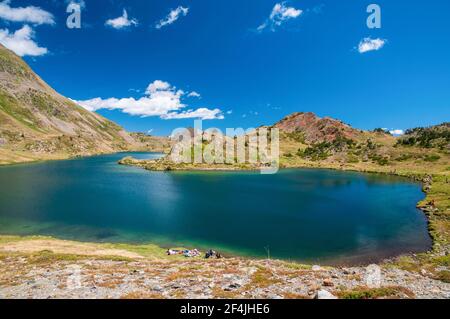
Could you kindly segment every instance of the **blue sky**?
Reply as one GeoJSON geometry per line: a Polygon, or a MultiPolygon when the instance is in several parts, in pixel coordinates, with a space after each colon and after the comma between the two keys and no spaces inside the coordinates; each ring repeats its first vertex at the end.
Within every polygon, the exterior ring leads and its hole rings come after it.
{"type": "Polygon", "coordinates": [[[0,1],[0,41],[15,49],[45,81],[62,94],[77,101],[132,131],[150,131],[156,135],[168,135],[175,127],[192,126],[194,117],[214,118],[203,123],[210,127],[250,127],[273,123],[292,112],[311,111],[321,116],[332,116],[361,129],[385,128],[398,129],[430,125],[450,120],[450,24],[448,20],[449,0],[413,1],[376,1],[296,0],[283,2],[275,0],[176,0],[155,1],[127,0],[83,0],[82,29],[68,29],[66,25],[68,0],[5,1],[0,1]],[[382,29],[368,29],[366,8],[371,3],[379,4],[382,11],[382,29]],[[376,50],[360,53],[357,46],[366,38],[370,38],[369,47],[376,50]]]}

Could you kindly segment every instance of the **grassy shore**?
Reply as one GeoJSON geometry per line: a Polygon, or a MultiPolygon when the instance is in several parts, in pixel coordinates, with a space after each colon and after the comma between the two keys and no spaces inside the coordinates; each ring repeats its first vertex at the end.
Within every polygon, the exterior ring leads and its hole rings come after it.
{"type": "MultiPolygon", "coordinates": [[[[404,298],[450,298],[450,284],[446,284],[446,278],[441,274],[417,272],[416,269],[402,269],[411,264],[405,264],[400,267],[393,263],[380,265],[385,279],[379,287],[371,287],[367,285],[365,267],[321,267],[275,260],[259,260],[235,257],[222,259],[187,258],[180,256],[167,256],[164,249],[154,245],[104,244],[82,243],[39,236],[28,237],[8,236],[0,236],[0,298],[120,298],[124,299],[197,298],[267,298],[310,299],[315,297],[319,291],[325,289],[340,299],[404,298]],[[81,285],[76,289],[69,285],[79,269],[81,285]]],[[[436,256],[435,265],[446,262],[443,256],[438,261],[436,256]]]]}

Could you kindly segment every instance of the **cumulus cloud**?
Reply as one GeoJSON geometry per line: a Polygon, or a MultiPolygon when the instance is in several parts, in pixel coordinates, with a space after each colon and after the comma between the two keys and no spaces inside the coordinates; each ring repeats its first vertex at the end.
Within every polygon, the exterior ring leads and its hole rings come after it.
{"type": "Polygon", "coordinates": [[[148,85],[145,96],[139,99],[131,98],[110,98],[106,99],[98,98],[82,101],[74,101],[88,110],[95,111],[102,109],[115,110],[120,110],[125,113],[135,116],[148,117],[157,116],[163,119],[178,119],[197,118],[205,120],[218,119],[223,119],[224,117],[221,110],[217,108],[213,109],[204,108],[184,110],[187,106],[181,99],[186,95],[183,91],[176,88],[169,83],[161,80],[156,80],[148,85]]]}
{"type": "Polygon", "coordinates": [[[0,29],[0,43],[20,56],[39,56],[47,54],[48,52],[47,48],[41,47],[33,40],[34,36],[34,32],[32,28],[26,25],[12,33],[7,29],[0,29]]]}
{"type": "Polygon", "coordinates": [[[189,13],[189,8],[180,6],[175,9],[172,9],[168,15],[163,19],[162,19],[156,24],[156,28],[159,29],[168,25],[172,24],[178,20],[180,16],[185,16],[189,13]]]}
{"type": "Polygon", "coordinates": [[[132,26],[137,26],[139,22],[135,19],[130,19],[129,20],[127,11],[124,8],[123,13],[123,15],[119,17],[112,19],[106,20],[105,25],[109,26],[116,29],[121,29],[126,28],[132,26]]]}
{"type": "Polygon", "coordinates": [[[303,11],[299,9],[293,7],[289,7],[284,3],[276,3],[268,19],[256,29],[260,32],[269,27],[271,31],[275,31],[276,27],[280,26],[287,21],[293,19],[300,17],[302,15],[303,11]]]}
{"type": "Polygon", "coordinates": [[[199,98],[202,96],[198,93],[199,92],[193,91],[189,93],[188,96],[188,97],[199,98]]]}
{"type": "Polygon", "coordinates": [[[0,18],[6,20],[14,22],[20,22],[34,24],[38,25],[45,24],[54,24],[54,18],[52,14],[38,7],[32,6],[24,7],[20,7],[14,8],[10,6],[11,2],[10,0],[5,0],[7,1],[0,2],[0,18]]]}
{"type": "Polygon", "coordinates": [[[392,135],[398,136],[403,135],[405,134],[404,130],[398,129],[394,129],[389,131],[392,135]]]}
{"type": "Polygon", "coordinates": [[[358,49],[359,53],[364,53],[372,51],[376,51],[379,50],[384,47],[384,46],[387,41],[383,39],[378,38],[374,39],[368,37],[361,40],[358,46],[358,49]]]}
{"type": "Polygon", "coordinates": [[[150,95],[159,91],[171,91],[171,87],[170,83],[164,81],[158,80],[153,81],[155,82],[150,83],[148,87],[147,86],[146,94],[150,95]]]}

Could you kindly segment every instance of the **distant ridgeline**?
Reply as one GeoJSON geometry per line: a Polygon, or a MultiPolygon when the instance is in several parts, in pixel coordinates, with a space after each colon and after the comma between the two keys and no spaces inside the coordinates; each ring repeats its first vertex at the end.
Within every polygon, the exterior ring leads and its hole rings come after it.
{"type": "MultiPolygon", "coordinates": [[[[272,126],[261,128],[275,128],[279,130],[279,147],[280,167],[302,167],[306,166],[339,168],[343,166],[360,170],[385,171],[424,172],[424,167],[429,172],[442,172],[449,164],[449,138],[450,128],[448,123],[426,128],[409,129],[403,137],[396,137],[382,129],[371,131],[358,130],[338,120],[326,117],[321,118],[312,113],[293,113],[272,126]]],[[[240,164],[231,166],[208,162],[194,165],[171,160],[171,155],[157,160],[141,161],[128,158],[120,162],[124,164],[140,166],[150,170],[240,169],[254,169],[258,166],[240,164]]],[[[208,147],[209,139],[203,135],[203,147],[208,147]]],[[[249,135],[239,137],[244,139],[247,145],[249,135]]],[[[236,139],[237,137],[226,136],[225,139],[236,139]]],[[[173,149],[170,155],[174,154],[173,149]]]]}
{"type": "Polygon", "coordinates": [[[424,128],[421,127],[407,130],[405,134],[398,142],[399,145],[416,146],[427,148],[438,148],[442,150],[450,150],[450,122],[447,122],[440,125],[424,128]]]}
{"type": "Polygon", "coordinates": [[[289,166],[303,165],[307,162],[319,162],[325,164],[367,166],[373,165],[380,166],[393,166],[397,165],[404,166],[408,163],[420,165],[420,162],[436,162],[436,165],[449,163],[450,141],[450,124],[446,123],[428,128],[419,128],[408,130],[404,136],[394,137],[389,132],[379,129],[370,132],[355,129],[340,121],[329,118],[320,118],[311,113],[294,113],[274,125],[280,129],[280,140],[282,158],[281,162],[289,166]]]}

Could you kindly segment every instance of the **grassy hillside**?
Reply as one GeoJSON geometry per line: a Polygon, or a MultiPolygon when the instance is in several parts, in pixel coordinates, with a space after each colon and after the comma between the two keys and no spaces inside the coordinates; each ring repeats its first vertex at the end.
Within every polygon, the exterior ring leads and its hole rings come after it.
{"type": "MultiPolygon", "coordinates": [[[[51,159],[111,152],[148,149],[154,146],[162,146],[168,140],[141,136],[133,136],[124,131],[121,127],[95,113],[89,112],[56,92],[34,73],[26,63],[12,52],[0,45],[0,164],[45,159],[51,159]]],[[[166,146],[154,150],[162,150],[166,146]]]]}

